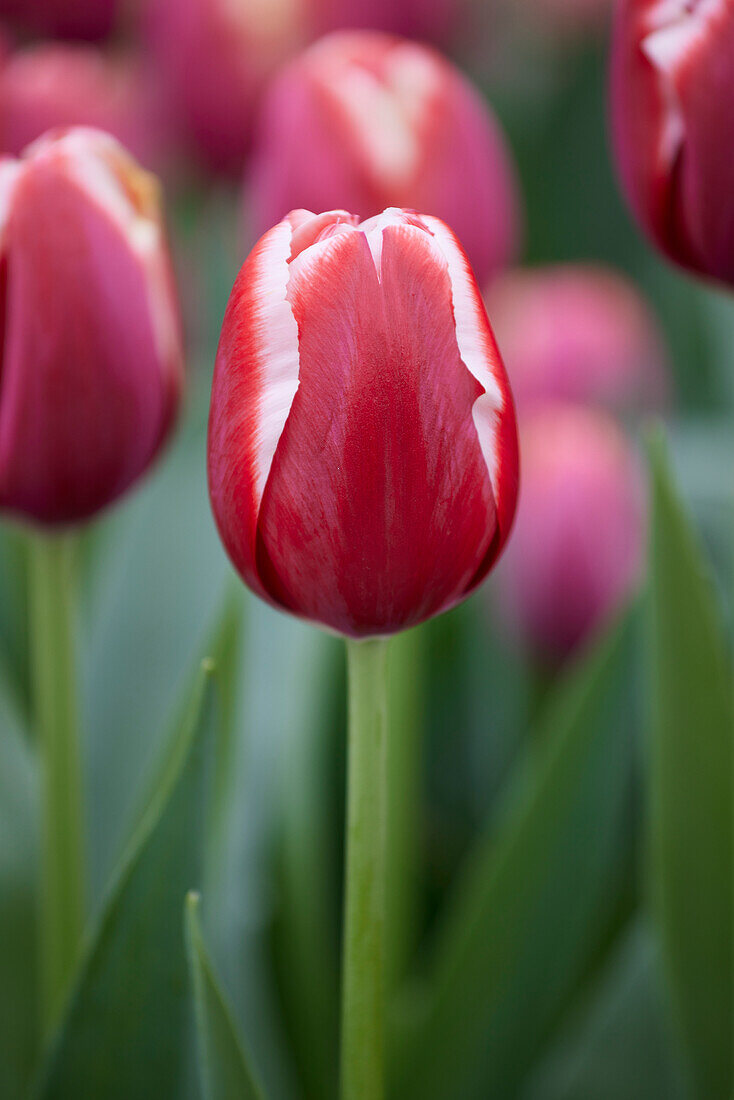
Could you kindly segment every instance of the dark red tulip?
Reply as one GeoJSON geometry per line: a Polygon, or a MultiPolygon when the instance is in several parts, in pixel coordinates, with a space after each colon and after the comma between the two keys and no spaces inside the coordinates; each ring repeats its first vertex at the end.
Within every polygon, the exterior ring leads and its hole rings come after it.
{"type": "Polygon", "coordinates": [[[517,499],[518,461],[515,416],[506,376],[471,269],[453,233],[438,219],[395,208],[362,223],[350,213],[294,211],[262,237],[241,270],[227,307],[215,369],[209,432],[209,481],[213,510],[223,541],[238,571],[253,590],[274,605],[351,636],[388,635],[441,612],[463,600],[489,572],[507,540],[517,499]]]}
{"type": "Polygon", "coordinates": [[[611,108],[613,143],[624,191],[641,225],[670,258],[694,271],[728,283],[734,280],[734,0],[620,0],[616,9],[611,72],[611,108]]]}
{"type": "Polygon", "coordinates": [[[80,128],[48,135],[31,146],[20,159],[0,161],[0,228],[4,334],[0,394],[0,507],[44,524],[67,524],[87,519],[123,493],[148,467],[170,430],[182,386],[182,362],[177,311],[160,214],[157,187],[154,178],[142,172],[113,138],[100,132],[80,128]]]}
{"type": "Polygon", "coordinates": [[[115,27],[121,8],[121,0],[0,0],[0,18],[11,19],[24,29],[51,37],[91,40],[98,40],[110,34],[115,27]]]}
{"type": "Polygon", "coordinates": [[[519,234],[519,197],[512,162],[500,129],[486,101],[451,63],[426,46],[371,32],[348,32],[333,34],[309,49],[283,70],[269,90],[261,114],[246,195],[258,235],[293,208],[348,208],[367,218],[390,206],[430,210],[451,226],[464,245],[477,277],[483,282],[507,264],[517,250],[519,234]]]}

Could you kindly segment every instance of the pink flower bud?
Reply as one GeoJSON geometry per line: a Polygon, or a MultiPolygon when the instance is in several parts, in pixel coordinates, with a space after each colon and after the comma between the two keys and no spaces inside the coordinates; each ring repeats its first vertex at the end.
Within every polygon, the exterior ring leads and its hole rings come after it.
{"type": "Polygon", "coordinates": [[[53,37],[93,40],[104,38],[113,30],[119,14],[120,0],[0,0],[0,17],[11,19],[24,29],[53,37]]]}
{"type": "Polygon", "coordinates": [[[141,171],[110,135],[80,128],[45,136],[29,148],[20,160],[0,161],[0,250],[4,334],[0,396],[0,506],[44,524],[65,524],[87,519],[125,491],[148,467],[171,427],[183,379],[177,312],[154,179],[141,171]]]}
{"type": "Polygon", "coordinates": [[[266,81],[279,64],[304,42],[306,15],[312,0],[243,0],[149,0],[146,21],[148,41],[171,115],[178,120],[182,135],[205,166],[218,172],[240,175],[251,140],[254,105],[266,81]]]}
{"type": "Polygon", "coordinates": [[[468,8],[468,0],[320,0],[323,14],[323,30],[333,30],[351,28],[378,30],[420,40],[430,40],[440,44],[447,40],[456,26],[463,9],[468,8]]]}
{"type": "Polygon", "coordinates": [[[305,52],[280,74],[269,91],[260,120],[250,187],[256,230],[261,231],[292,208],[301,206],[317,209],[345,207],[365,218],[393,205],[433,211],[454,230],[464,243],[478,278],[483,281],[509,261],[516,248],[518,235],[518,201],[514,173],[502,135],[486,103],[451,64],[427,47],[368,31],[333,34],[305,52]]]}
{"type": "Polygon", "coordinates": [[[601,267],[581,264],[551,266],[510,272],[493,283],[485,299],[520,410],[542,402],[555,399],[606,406],[620,412],[655,410],[667,402],[667,377],[662,339],[651,312],[634,287],[623,278],[601,267]]]}
{"type": "Polygon", "coordinates": [[[364,222],[340,210],[318,215],[303,210],[292,212],[260,240],[241,270],[227,307],[214,375],[209,432],[209,483],[214,514],[227,551],[247,585],[272,604],[351,636],[390,634],[441,612],[463,600],[487,574],[507,540],[516,502],[518,463],[514,409],[504,370],[469,263],[452,232],[438,219],[394,209],[364,222]]]}
{"type": "Polygon", "coordinates": [[[734,0],[621,0],[617,8],[612,55],[611,84],[612,133],[618,168],[627,198],[644,229],[670,258],[690,269],[728,283],[734,282],[734,37],[734,0]]]}
{"type": "Polygon", "coordinates": [[[523,486],[512,542],[498,575],[497,595],[506,618],[527,644],[546,659],[556,660],[565,656],[601,627],[632,591],[640,575],[644,534],[644,515],[641,476],[634,452],[616,425],[606,414],[571,405],[551,404],[529,413],[521,423],[523,486]]]}
{"type": "Polygon", "coordinates": [[[160,152],[161,128],[153,117],[153,97],[145,94],[145,80],[139,66],[131,59],[111,59],[95,47],[49,43],[35,46],[12,54],[0,71],[0,145],[3,151],[18,156],[26,146],[50,129],[78,125],[89,126],[109,132],[145,164],[152,164],[160,152]]]}

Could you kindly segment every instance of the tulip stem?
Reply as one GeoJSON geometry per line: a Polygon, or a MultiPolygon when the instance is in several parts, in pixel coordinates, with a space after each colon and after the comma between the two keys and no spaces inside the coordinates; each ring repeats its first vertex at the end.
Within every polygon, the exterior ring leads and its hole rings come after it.
{"type": "Polygon", "coordinates": [[[74,636],[74,573],[75,543],[71,537],[34,534],[31,539],[29,604],[34,715],[42,775],[41,809],[40,956],[41,1004],[43,1035],[47,1035],[56,1023],[76,965],[84,923],[84,895],[83,788],[79,747],[74,636]]]}
{"type": "Polygon", "coordinates": [[[353,641],[348,639],[348,754],[346,855],[343,957],[341,1100],[382,1100],[384,1089],[385,915],[386,901],[387,734],[386,640],[353,641]]]}

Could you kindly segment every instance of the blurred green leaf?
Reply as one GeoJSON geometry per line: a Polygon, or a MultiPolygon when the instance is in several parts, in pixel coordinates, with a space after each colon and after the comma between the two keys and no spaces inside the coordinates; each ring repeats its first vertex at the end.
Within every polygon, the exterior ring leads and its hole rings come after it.
{"type": "Polygon", "coordinates": [[[213,694],[211,684],[211,662],[204,662],[186,717],[177,733],[159,785],[138,828],[106,902],[95,934],[89,943],[63,1021],[47,1058],[40,1095],[45,1100],[77,1100],[81,1097],[98,1097],[112,1100],[148,1096],[176,1096],[185,1047],[187,970],[181,918],[181,901],[192,884],[200,881],[204,844],[206,751],[213,722],[213,694]]]}
{"type": "Polygon", "coordinates": [[[632,650],[630,624],[625,622],[574,672],[556,696],[534,741],[536,747],[513,785],[498,827],[479,842],[461,876],[437,932],[424,1005],[407,997],[397,1023],[395,1096],[437,1100],[512,1096],[531,1068],[548,1035],[597,952],[605,942],[619,905],[625,860],[622,854],[631,778],[632,748],[629,689],[632,650]]]}
{"type": "Polygon", "coordinates": [[[39,979],[36,968],[37,920],[38,831],[37,826],[38,802],[36,762],[3,680],[0,675],[0,993],[0,1096],[5,1100],[19,1100],[26,1097],[34,1062],[40,1011],[36,997],[39,979]]]}
{"type": "Polygon", "coordinates": [[[186,943],[190,978],[194,1001],[198,1068],[204,1100],[260,1100],[262,1094],[252,1075],[229,1007],[221,990],[203,941],[198,912],[201,896],[191,891],[186,897],[185,912],[186,943]]]}
{"type": "Polygon", "coordinates": [[[543,1061],[528,1088],[523,1091],[523,1100],[681,1100],[686,1096],[667,1017],[666,1003],[655,940],[643,921],[635,921],[619,939],[615,949],[588,996],[583,998],[553,1049],[543,1061]]]}
{"type": "Polygon", "coordinates": [[[654,909],[677,1020],[687,1048],[697,1095],[708,1100],[726,1100],[732,1090],[732,930],[734,926],[732,849],[734,774],[732,750],[734,721],[727,651],[708,570],[696,537],[680,503],[668,471],[663,442],[658,437],[651,446],[652,492],[650,603],[652,622],[652,753],[650,779],[652,839],[651,866],[654,909]]]}

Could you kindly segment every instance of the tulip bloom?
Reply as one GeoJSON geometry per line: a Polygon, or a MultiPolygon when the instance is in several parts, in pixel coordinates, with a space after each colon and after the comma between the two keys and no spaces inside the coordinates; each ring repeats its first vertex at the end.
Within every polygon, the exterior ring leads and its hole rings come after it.
{"type": "Polygon", "coordinates": [[[0,0],[0,17],[11,19],[29,30],[52,37],[92,40],[104,38],[113,31],[119,12],[120,0],[0,0]]]}
{"type": "Polygon", "coordinates": [[[250,144],[255,104],[265,83],[277,66],[304,42],[305,13],[313,0],[242,0],[149,0],[146,22],[147,39],[171,117],[177,120],[184,140],[207,169],[236,176],[241,173],[250,144]]]}
{"type": "Polygon", "coordinates": [[[56,127],[78,125],[89,126],[109,132],[146,165],[152,163],[160,151],[160,127],[152,120],[153,96],[146,94],[143,75],[131,60],[113,60],[93,46],[48,43],[34,46],[11,55],[0,70],[0,146],[3,152],[18,156],[24,148],[47,131],[56,127]]]}
{"type": "Polygon", "coordinates": [[[251,199],[256,231],[261,232],[294,207],[322,209],[345,207],[366,218],[392,206],[431,210],[451,227],[465,246],[478,279],[486,280],[509,261],[517,247],[519,214],[514,173],[502,135],[486,102],[451,64],[427,47],[374,33],[352,32],[331,35],[302,54],[274,81],[263,107],[246,198],[251,199]]]}
{"type": "Polygon", "coordinates": [[[512,383],[514,397],[522,410],[551,399],[605,406],[623,413],[658,409],[667,402],[666,360],[661,335],[651,312],[632,284],[610,270],[586,264],[568,264],[513,271],[494,281],[485,299],[512,383]]]}
{"type": "Polygon", "coordinates": [[[2,268],[4,337],[0,399],[0,506],[43,524],[66,524],[87,519],[125,491],[147,468],[170,430],[182,384],[182,362],[177,311],[155,184],[108,134],[80,128],[45,136],[29,148],[21,159],[0,161],[0,232],[2,268]]]}
{"type": "Polygon", "coordinates": [[[612,52],[611,83],[612,134],[617,165],[626,196],[643,228],[671,259],[696,272],[729,283],[734,282],[734,90],[734,0],[621,0],[617,9],[612,52]]]}
{"type": "Polygon", "coordinates": [[[350,213],[294,211],[262,238],[241,269],[228,304],[215,368],[209,431],[209,483],[214,515],[229,556],[249,587],[272,604],[352,637],[391,634],[458,604],[484,579],[505,544],[514,514],[519,472],[513,401],[482,301],[464,254],[452,232],[436,218],[393,209],[362,223],[350,213]]]}
{"type": "Polygon", "coordinates": [[[497,596],[506,619],[529,646],[549,661],[562,658],[588,639],[629,596],[640,575],[645,527],[641,475],[636,458],[623,434],[606,414],[571,405],[552,404],[532,411],[520,422],[523,460],[523,489],[513,539],[498,576],[497,596]]]}
{"type": "Polygon", "coordinates": [[[440,44],[450,37],[459,20],[462,8],[467,6],[465,0],[320,0],[324,16],[322,24],[325,30],[353,28],[377,30],[421,40],[427,39],[440,44]]]}

